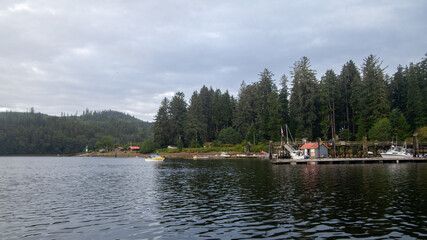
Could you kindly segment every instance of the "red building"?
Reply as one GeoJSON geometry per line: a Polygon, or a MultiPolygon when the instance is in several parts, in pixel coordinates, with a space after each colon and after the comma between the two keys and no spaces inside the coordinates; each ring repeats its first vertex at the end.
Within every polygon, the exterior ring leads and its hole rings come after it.
{"type": "Polygon", "coordinates": [[[139,151],[140,149],[140,147],[136,146],[130,146],[129,145],[128,150],[133,151],[139,151]]]}
{"type": "Polygon", "coordinates": [[[328,156],[328,148],[324,143],[320,143],[320,145],[317,143],[306,143],[299,149],[304,150],[304,155],[307,155],[311,157],[309,158],[326,157],[328,156]]]}

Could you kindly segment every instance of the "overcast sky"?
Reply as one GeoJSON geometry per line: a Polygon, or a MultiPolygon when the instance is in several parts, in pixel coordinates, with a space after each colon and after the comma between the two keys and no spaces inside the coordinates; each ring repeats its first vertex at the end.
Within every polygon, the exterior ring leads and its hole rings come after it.
{"type": "Polygon", "coordinates": [[[152,121],[163,98],[170,97],[177,91],[183,91],[188,99],[204,85],[216,89],[227,90],[236,97],[242,80],[249,84],[258,80],[258,74],[266,67],[275,74],[276,84],[284,73],[291,79],[290,72],[294,63],[304,56],[309,58],[318,78],[324,75],[327,69],[332,69],[338,74],[345,63],[351,59],[360,67],[367,56],[372,53],[382,60],[387,73],[393,74],[399,64],[406,65],[412,62],[419,62],[427,51],[427,0],[349,1],[268,1],[203,1],[131,0],[123,1],[101,0],[41,0],[21,1],[3,0],[0,4],[0,111],[27,111],[32,107],[38,112],[54,115],[82,113],[84,109],[97,110],[111,109],[127,113],[146,121],[152,121]]]}

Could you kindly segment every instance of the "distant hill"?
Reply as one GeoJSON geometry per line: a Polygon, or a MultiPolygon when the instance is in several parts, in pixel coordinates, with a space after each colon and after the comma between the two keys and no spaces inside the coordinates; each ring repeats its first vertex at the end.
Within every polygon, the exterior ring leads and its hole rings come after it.
{"type": "Polygon", "coordinates": [[[114,143],[121,145],[131,142],[136,143],[152,138],[152,123],[142,121],[127,114],[115,111],[101,111],[99,112],[86,110],[81,116],[51,116],[40,113],[4,112],[0,112],[0,155],[27,154],[68,154],[81,152],[85,149],[86,145],[92,150],[96,143],[104,136],[111,136],[114,143]]]}

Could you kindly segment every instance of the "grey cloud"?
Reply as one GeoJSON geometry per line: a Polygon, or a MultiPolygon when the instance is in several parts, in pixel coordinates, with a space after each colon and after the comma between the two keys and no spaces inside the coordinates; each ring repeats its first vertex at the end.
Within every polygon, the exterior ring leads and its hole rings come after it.
{"type": "Polygon", "coordinates": [[[361,65],[364,57],[372,53],[381,58],[391,74],[398,64],[420,61],[426,51],[427,31],[425,11],[427,5],[424,1],[282,1],[75,1],[7,1],[0,3],[0,72],[0,110],[21,110],[35,107],[37,111],[58,115],[62,112],[74,113],[88,108],[92,110],[112,109],[129,113],[144,120],[152,121],[162,98],[182,90],[188,98],[203,85],[237,93],[242,81],[250,83],[258,80],[258,73],[267,67],[274,73],[277,80],[284,74],[288,75],[294,62],[304,56],[310,57],[312,68],[318,71],[318,78],[331,68],[339,73],[341,66],[350,59],[361,65]]]}

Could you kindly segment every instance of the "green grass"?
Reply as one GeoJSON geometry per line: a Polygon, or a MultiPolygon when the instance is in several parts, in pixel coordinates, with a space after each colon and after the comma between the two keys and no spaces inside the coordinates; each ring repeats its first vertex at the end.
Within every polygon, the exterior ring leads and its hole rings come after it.
{"type": "MultiPolygon", "coordinates": [[[[232,145],[228,144],[227,145],[223,145],[219,147],[212,147],[190,148],[183,148],[181,152],[179,149],[172,149],[164,148],[158,149],[159,154],[160,153],[178,153],[182,152],[187,153],[216,153],[227,152],[240,153],[244,153],[244,150],[245,146],[241,144],[232,145]]],[[[251,153],[255,152],[258,153],[262,151],[268,151],[268,143],[265,144],[251,145],[250,151],[251,153]]]]}

